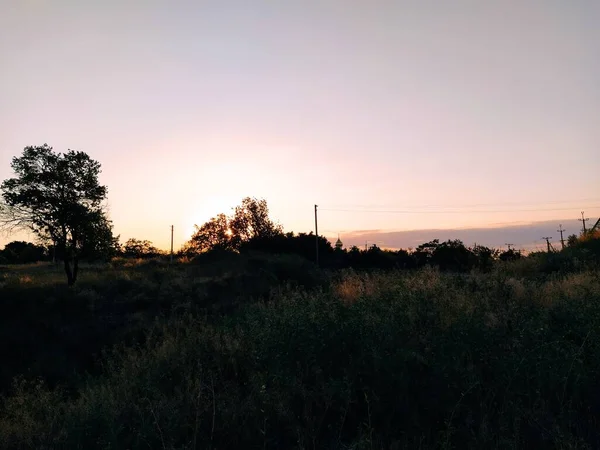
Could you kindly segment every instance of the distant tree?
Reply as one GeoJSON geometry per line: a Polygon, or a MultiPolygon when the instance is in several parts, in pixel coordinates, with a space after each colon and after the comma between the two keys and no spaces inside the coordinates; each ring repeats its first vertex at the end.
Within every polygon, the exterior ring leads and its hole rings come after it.
{"type": "Polygon", "coordinates": [[[567,239],[567,246],[570,247],[575,247],[577,244],[578,243],[578,239],[577,235],[573,234],[571,235],[569,235],[567,239]]]}
{"type": "Polygon", "coordinates": [[[394,252],[383,250],[375,244],[366,251],[362,252],[364,259],[364,266],[369,268],[378,269],[389,269],[393,268],[397,266],[397,256],[394,252]]]}
{"type": "Polygon", "coordinates": [[[145,240],[140,240],[133,238],[129,238],[123,246],[123,252],[124,256],[128,257],[139,258],[145,258],[154,257],[160,254],[160,251],[153,245],[151,241],[145,240]]]}
{"type": "Polygon", "coordinates": [[[430,259],[430,263],[437,266],[442,270],[461,271],[467,271],[473,268],[476,263],[476,256],[467,248],[465,246],[461,240],[455,239],[457,240],[449,240],[437,245],[433,250],[432,255],[430,259]]]}
{"type": "Polygon", "coordinates": [[[427,264],[437,266],[442,270],[465,271],[472,269],[477,263],[477,256],[459,240],[450,240],[440,243],[438,238],[433,240],[419,245],[412,254],[416,266],[420,267],[427,264]]]}
{"type": "Polygon", "coordinates": [[[201,227],[195,226],[195,231],[190,240],[184,247],[184,253],[196,254],[213,249],[230,250],[233,246],[231,232],[229,229],[229,220],[225,214],[219,214],[202,225],[201,227]]]}
{"type": "Polygon", "coordinates": [[[580,240],[584,242],[589,241],[596,240],[600,239],[600,229],[595,229],[593,230],[588,230],[586,233],[580,240]]]}
{"type": "Polygon", "coordinates": [[[269,212],[266,200],[261,200],[247,197],[242,200],[242,204],[236,207],[233,214],[230,218],[224,214],[220,214],[212,218],[201,226],[195,226],[195,231],[189,241],[184,244],[181,253],[186,254],[196,254],[212,250],[231,250],[238,251],[246,249],[273,251],[275,247],[281,247],[285,240],[281,226],[273,222],[269,217],[269,212]]]}
{"type": "Polygon", "coordinates": [[[365,250],[353,245],[349,250],[340,252],[334,250],[332,258],[336,262],[335,267],[349,267],[355,269],[367,270],[376,269],[386,270],[395,268],[410,269],[416,266],[415,260],[412,254],[405,250],[401,250],[395,251],[382,249],[376,245],[373,245],[365,250]],[[344,256],[341,262],[339,256],[344,256]]]}
{"type": "Polygon", "coordinates": [[[434,240],[424,243],[418,246],[413,253],[413,256],[418,267],[420,267],[431,262],[434,252],[439,245],[439,239],[434,239],[434,240]]]}
{"type": "Polygon", "coordinates": [[[4,203],[0,214],[2,226],[11,230],[17,228],[29,228],[42,240],[54,244],[63,261],[68,284],[72,285],[77,281],[79,258],[84,247],[101,235],[91,231],[96,223],[108,223],[101,204],[106,198],[107,188],[99,184],[100,164],[89,157],[86,153],[69,150],[66,154],[54,153],[51,147],[44,145],[35,147],[25,147],[22,157],[14,157],[11,164],[16,177],[5,180],[0,187],[4,203]]]}
{"type": "Polygon", "coordinates": [[[273,222],[269,217],[269,211],[267,203],[264,199],[259,200],[254,198],[247,197],[242,200],[241,205],[237,206],[233,216],[229,222],[229,229],[232,235],[232,239],[234,247],[238,247],[244,242],[250,241],[252,239],[274,237],[283,233],[281,226],[273,222]]]}
{"type": "Polygon", "coordinates": [[[585,259],[591,258],[595,259],[597,263],[600,263],[600,230],[595,230],[589,231],[583,238],[579,240],[575,248],[579,250],[579,255],[585,259]]]}
{"type": "MultiPolygon", "coordinates": [[[[298,247],[296,244],[297,237],[293,235],[280,233],[275,235],[253,237],[246,241],[242,241],[239,246],[240,253],[255,251],[268,253],[281,254],[297,253],[298,247]]],[[[313,238],[312,252],[314,255],[315,251],[314,240],[313,238]]]]}
{"type": "Polygon", "coordinates": [[[396,267],[406,269],[411,269],[416,266],[416,262],[412,255],[408,250],[400,249],[395,253],[396,257],[396,267]]]}
{"type": "Polygon", "coordinates": [[[476,263],[477,267],[481,270],[486,271],[492,268],[494,261],[498,258],[499,254],[499,250],[490,248],[485,246],[475,244],[470,250],[476,258],[476,263]]]}
{"type": "Polygon", "coordinates": [[[0,253],[0,254],[7,263],[17,263],[19,264],[36,262],[46,260],[48,256],[46,248],[41,245],[37,245],[29,242],[21,241],[14,241],[5,245],[4,249],[0,253]]]}
{"type": "MultiPolygon", "coordinates": [[[[312,232],[295,234],[291,232],[284,234],[281,231],[260,236],[254,237],[240,244],[239,251],[242,253],[252,251],[280,254],[293,254],[301,256],[311,261],[315,261],[316,257],[316,248],[315,236],[312,232]]],[[[319,236],[318,241],[320,264],[324,267],[333,262],[330,257],[334,251],[330,241],[323,236],[319,236]]]]}
{"type": "MultiPolygon", "coordinates": [[[[311,261],[315,261],[316,257],[316,251],[315,234],[311,232],[309,233],[300,233],[294,236],[288,238],[288,243],[291,248],[290,252],[302,256],[311,261]]],[[[324,237],[319,235],[317,242],[318,242],[319,254],[320,261],[325,265],[329,256],[334,252],[331,242],[324,237]]]]}
{"type": "Polygon", "coordinates": [[[522,258],[522,253],[518,250],[513,249],[509,249],[499,254],[499,260],[504,261],[514,261],[522,258]]]}

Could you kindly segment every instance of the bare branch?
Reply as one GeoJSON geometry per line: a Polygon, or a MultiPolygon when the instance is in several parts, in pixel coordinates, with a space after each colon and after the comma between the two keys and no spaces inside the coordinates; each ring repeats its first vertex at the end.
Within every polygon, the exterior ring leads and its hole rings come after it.
{"type": "Polygon", "coordinates": [[[31,224],[31,212],[15,206],[11,206],[4,203],[0,203],[0,232],[4,233],[7,235],[20,231],[33,231],[31,224]]]}

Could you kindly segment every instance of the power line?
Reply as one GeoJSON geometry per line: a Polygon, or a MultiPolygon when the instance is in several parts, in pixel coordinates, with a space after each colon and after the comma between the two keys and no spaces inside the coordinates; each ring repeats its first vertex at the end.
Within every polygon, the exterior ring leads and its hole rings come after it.
{"type": "MultiPolygon", "coordinates": [[[[580,209],[578,208],[545,208],[527,209],[505,210],[439,210],[435,211],[429,210],[395,210],[391,209],[387,210],[361,209],[321,208],[322,211],[341,212],[377,213],[409,214],[454,214],[477,213],[495,213],[518,212],[558,211],[570,211],[580,209]]],[[[600,208],[600,206],[591,206],[593,209],[600,208]]]]}
{"type": "MultiPolygon", "coordinates": [[[[469,208],[487,206],[491,207],[498,206],[503,206],[520,205],[524,206],[537,205],[552,205],[568,203],[574,203],[595,202],[600,201],[600,197],[592,197],[583,199],[567,200],[531,202],[512,202],[490,203],[468,204],[450,206],[438,205],[421,205],[417,208],[434,208],[438,209],[443,208],[469,208]]],[[[351,209],[358,208],[363,208],[368,209],[372,208],[377,209],[402,209],[402,207],[398,207],[394,205],[376,205],[378,204],[360,205],[355,204],[349,205],[336,204],[334,205],[330,205],[329,208],[351,209]]]]}

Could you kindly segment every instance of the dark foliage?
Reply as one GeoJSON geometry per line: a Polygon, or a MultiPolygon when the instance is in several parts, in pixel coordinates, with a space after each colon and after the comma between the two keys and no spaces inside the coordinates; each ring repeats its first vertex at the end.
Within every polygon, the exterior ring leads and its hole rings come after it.
{"type": "Polygon", "coordinates": [[[56,153],[47,145],[35,147],[25,147],[22,156],[13,158],[11,165],[16,177],[4,180],[0,187],[5,205],[0,208],[1,216],[0,224],[9,229],[27,228],[34,232],[39,238],[55,247],[63,262],[68,284],[73,285],[77,279],[79,262],[81,255],[105,252],[113,243],[111,222],[107,219],[102,208],[102,203],[106,197],[107,189],[98,182],[100,164],[89,157],[86,153],[71,150],[64,154],[56,153]]]}
{"type": "Polygon", "coordinates": [[[121,254],[126,257],[135,258],[140,258],[144,259],[153,258],[158,256],[162,253],[151,243],[153,242],[146,240],[141,240],[133,238],[129,238],[121,248],[121,254]]]}
{"type": "Polygon", "coordinates": [[[5,264],[23,264],[41,261],[47,261],[49,258],[49,254],[48,249],[44,246],[22,241],[14,241],[7,244],[0,252],[0,258],[3,260],[5,264]]]}
{"type": "Polygon", "coordinates": [[[193,255],[214,249],[229,250],[239,250],[242,246],[246,246],[251,241],[262,241],[276,239],[282,236],[282,227],[274,223],[269,217],[269,212],[266,200],[247,197],[243,199],[240,205],[236,207],[233,215],[229,217],[224,214],[217,215],[201,226],[195,225],[196,229],[190,240],[183,246],[182,253],[188,255],[193,255]]]}
{"type": "Polygon", "coordinates": [[[514,261],[519,259],[523,256],[521,252],[517,250],[511,249],[509,249],[499,254],[499,259],[502,261],[514,261]]]}
{"type": "MultiPolygon", "coordinates": [[[[600,289],[597,272],[580,266],[571,276],[563,272],[519,280],[502,272],[458,274],[427,268],[415,272],[395,271],[388,274],[341,272],[332,280],[304,257],[218,251],[202,254],[191,264],[169,265],[147,261],[116,269],[106,264],[84,272],[75,290],[42,280],[53,270],[36,266],[24,271],[19,266],[0,274],[0,294],[4,314],[0,315],[0,350],[5,362],[0,368],[0,445],[4,448],[412,448],[435,449],[466,448],[598,448],[600,403],[597,381],[599,366],[600,289]]],[[[538,257],[503,263],[517,270],[525,262],[539,264],[538,257]]],[[[370,257],[381,257],[382,250],[371,249],[370,257]]]]}

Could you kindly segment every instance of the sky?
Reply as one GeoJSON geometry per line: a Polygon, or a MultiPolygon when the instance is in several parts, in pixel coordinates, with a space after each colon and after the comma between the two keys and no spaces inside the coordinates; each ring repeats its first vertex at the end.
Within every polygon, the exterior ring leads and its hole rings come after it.
{"type": "MultiPolygon", "coordinates": [[[[169,0],[0,0],[0,180],[11,177],[10,161],[27,146],[48,143],[57,151],[82,150],[102,164],[101,182],[108,187],[108,207],[118,235],[150,240],[165,250],[170,243],[170,226],[174,224],[176,248],[190,237],[194,226],[221,212],[229,213],[245,196],[267,199],[272,217],[288,230],[307,231],[314,229],[314,205],[319,204],[319,231],[328,236],[352,236],[361,231],[397,232],[415,230],[509,229],[534,223],[576,220],[583,209],[593,222],[600,216],[600,4],[597,0],[456,0],[449,2],[426,0],[270,0],[169,0]]],[[[16,237],[0,236],[0,245],[16,237]]]]}

